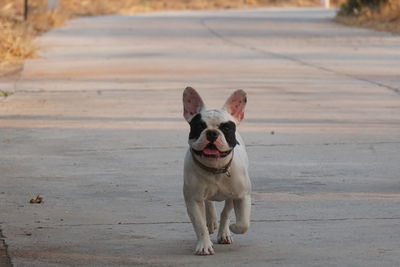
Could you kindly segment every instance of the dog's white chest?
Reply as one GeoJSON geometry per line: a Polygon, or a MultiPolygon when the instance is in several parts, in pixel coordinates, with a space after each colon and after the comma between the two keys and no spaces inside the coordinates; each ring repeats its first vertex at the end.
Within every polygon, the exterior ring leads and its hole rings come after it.
{"type": "Polygon", "coordinates": [[[240,181],[234,180],[226,175],[218,175],[213,182],[209,182],[204,191],[204,198],[208,200],[219,201],[230,199],[235,199],[240,198],[250,190],[246,184],[246,183],[240,181]]]}

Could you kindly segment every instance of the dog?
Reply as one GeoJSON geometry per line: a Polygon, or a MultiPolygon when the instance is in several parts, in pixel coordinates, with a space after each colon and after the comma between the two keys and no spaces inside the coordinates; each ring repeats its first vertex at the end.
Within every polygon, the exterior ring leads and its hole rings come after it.
{"type": "Polygon", "coordinates": [[[244,143],[236,128],[243,119],[247,98],[246,93],[242,90],[235,91],[226,101],[222,109],[207,109],[200,95],[192,87],[187,87],[183,93],[183,116],[190,126],[189,141],[189,146],[184,163],[184,179],[183,192],[188,214],[193,225],[197,238],[197,244],[195,250],[195,255],[213,255],[214,251],[210,236],[217,228],[217,216],[213,201],[226,201],[221,214],[217,240],[219,244],[231,244],[233,240],[230,231],[236,234],[242,234],[246,232],[250,225],[251,199],[251,184],[248,173],[248,158],[244,143]],[[233,208],[236,216],[236,223],[229,225],[229,214],[233,208]]]}

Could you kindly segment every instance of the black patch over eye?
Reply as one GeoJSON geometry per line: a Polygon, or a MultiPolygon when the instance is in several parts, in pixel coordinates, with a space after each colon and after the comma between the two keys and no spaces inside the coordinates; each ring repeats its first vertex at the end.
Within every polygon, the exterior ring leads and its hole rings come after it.
{"type": "Polygon", "coordinates": [[[198,139],[202,131],[207,128],[207,127],[206,123],[202,120],[201,115],[202,114],[197,114],[197,115],[193,117],[189,124],[190,124],[190,128],[189,139],[198,139]]]}
{"type": "Polygon", "coordinates": [[[236,134],[236,125],[234,122],[230,121],[228,122],[222,123],[219,125],[219,129],[222,131],[229,146],[233,148],[238,142],[237,143],[235,132],[236,134]]]}

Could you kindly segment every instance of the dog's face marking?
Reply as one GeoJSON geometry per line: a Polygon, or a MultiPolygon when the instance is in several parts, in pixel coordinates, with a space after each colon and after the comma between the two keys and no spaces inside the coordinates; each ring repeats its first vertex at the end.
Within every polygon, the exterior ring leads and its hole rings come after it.
{"type": "Polygon", "coordinates": [[[234,122],[230,121],[222,123],[221,123],[218,128],[222,131],[229,146],[233,148],[236,145],[240,143],[236,140],[236,125],[234,122]]]}
{"type": "Polygon", "coordinates": [[[207,128],[207,124],[202,120],[202,117],[200,113],[199,113],[193,117],[190,122],[189,121],[190,127],[189,140],[194,140],[198,139],[203,131],[207,128]]]}
{"type": "Polygon", "coordinates": [[[216,157],[221,156],[221,152],[231,151],[238,143],[236,139],[236,124],[232,120],[231,116],[225,111],[217,110],[206,110],[195,115],[189,122],[190,128],[189,141],[190,146],[197,151],[203,151],[209,154],[208,157],[216,157]],[[204,149],[208,147],[208,151],[204,149]],[[218,151],[212,151],[213,149],[218,151]]]}
{"type": "Polygon", "coordinates": [[[235,91],[228,99],[222,109],[206,109],[203,101],[199,94],[192,88],[188,86],[183,93],[183,115],[190,125],[189,144],[194,151],[199,156],[203,156],[206,158],[218,158],[226,156],[235,146],[239,144],[236,138],[236,128],[244,116],[244,109],[247,101],[245,92],[241,90],[235,91]]]}
{"type": "Polygon", "coordinates": [[[237,144],[235,132],[236,127],[235,123],[231,120],[231,116],[226,111],[220,110],[205,110],[195,115],[189,122],[190,127],[189,140],[189,144],[197,155],[203,156],[207,159],[225,157],[234,147],[237,144]]]}

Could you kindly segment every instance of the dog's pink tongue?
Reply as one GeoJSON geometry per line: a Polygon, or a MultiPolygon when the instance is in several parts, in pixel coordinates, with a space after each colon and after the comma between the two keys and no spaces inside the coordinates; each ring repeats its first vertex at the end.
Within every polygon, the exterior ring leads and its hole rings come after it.
{"type": "Polygon", "coordinates": [[[216,149],[205,148],[203,151],[204,154],[207,155],[211,155],[216,156],[216,157],[220,155],[220,152],[216,149]]]}

